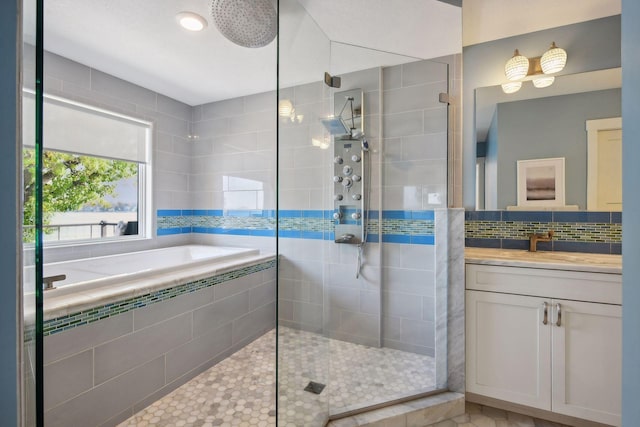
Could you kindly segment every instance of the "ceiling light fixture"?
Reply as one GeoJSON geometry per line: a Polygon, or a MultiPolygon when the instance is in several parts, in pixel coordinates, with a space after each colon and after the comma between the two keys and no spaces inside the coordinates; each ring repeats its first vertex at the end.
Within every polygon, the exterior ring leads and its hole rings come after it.
{"type": "Polygon", "coordinates": [[[176,14],[176,20],[180,26],[187,30],[195,32],[200,31],[207,27],[208,24],[205,18],[195,13],[191,12],[184,11],[176,14]]]}

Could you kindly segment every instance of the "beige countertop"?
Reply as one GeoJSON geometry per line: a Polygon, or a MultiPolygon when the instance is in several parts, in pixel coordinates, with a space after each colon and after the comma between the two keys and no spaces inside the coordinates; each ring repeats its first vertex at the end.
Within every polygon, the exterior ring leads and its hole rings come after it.
{"type": "Polygon", "coordinates": [[[465,252],[465,263],[535,268],[574,271],[594,272],[616,274],[622,274],[622,255],[617,255],[565,252],[551,252],[547,251],[529,252],[527,250],[479,248],[466,247],[465,252]]]}

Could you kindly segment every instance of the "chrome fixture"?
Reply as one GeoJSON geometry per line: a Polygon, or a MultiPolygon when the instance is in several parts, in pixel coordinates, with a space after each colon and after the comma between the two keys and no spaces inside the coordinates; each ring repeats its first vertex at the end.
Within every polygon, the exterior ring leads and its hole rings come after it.
{"type": "Polygon", "coordinates": [[[211,0],[211,15],[216,26],[222,35],[232,42],[242,47],[253,48],[264,47],[273,41],[277,34],[277,11],[270,0],[211,0]]]}
{"type": "Polygon", "coordinates": [[[529,252],[537,252],[537,242],[548,242],[552,240],[554,234],[554,230],[550,230],[545,234],[533,233],[528,235],[529,241],[529,252]]]}

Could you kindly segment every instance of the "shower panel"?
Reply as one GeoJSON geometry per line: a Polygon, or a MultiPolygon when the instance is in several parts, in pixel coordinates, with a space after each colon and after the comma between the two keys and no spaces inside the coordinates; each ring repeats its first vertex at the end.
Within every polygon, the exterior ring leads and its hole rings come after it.
{"type": "Polygon", "coordinates": [[[335,222],[335,243],[348,244],[361,244],[365,242],[365,203],[367,199],[365,192],[365,170],[364,147],[365,141],[363,133],[363,92],[360,88],[347,91],[339,92],[334,94],[334,111],[339,111],[338,115],[332,119],[334,123],[338,121],[342,126],[342,132],[339,125],[331,128],[334,134],[333,187],[334,209],[333,218],[335,222]]]}

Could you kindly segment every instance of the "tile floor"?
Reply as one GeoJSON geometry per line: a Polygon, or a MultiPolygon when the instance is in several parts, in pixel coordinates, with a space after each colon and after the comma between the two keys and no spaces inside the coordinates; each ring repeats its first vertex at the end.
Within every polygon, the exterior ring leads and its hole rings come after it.
{"type": "Polygon", "coordinates": [[[466,413],[458,417],[433,425],[439,427],[569,427],[548,421],[537,419],[527,416],[494,408],[467,402],[465,406],[466,413]]]}
{"type": "MultiPolygon", "coordinates": [[[[379,349],[326,338],[320,335],[282,327],[280,335],[279,358],[279,427],[324,426],[330,413],[341,412],[350,408],[382,402],[401,396],[433,388],[435,375],[434,358],[385,348],[379,349]],[[320,394],[314,394],[303,390],[310,380],[328,385],[320,394]]],[[[275,330],[273,330],[125,421],[119,427],[171,426],[275,426],[275,330]]]]}
{"type": "MultiPolygon", "coordinates": [[[[325,338],[319,335],[281,327],[279,354],[280,364],[279,376],[280,396],[278,425],[284,427],[312,427],[325,425],[330,408],[333,413],[363,404],[369,404],[432,386],[434,371],[433,359],[427,357],[390,349],[377,349],[325,338]],[[302,390],[310,379],[330,384],[318,395],[302,390]],[[325,356],[328,351],[332,355],[329,367],[325,356]]],[[[276,425],[275,398],[275,330],[272,330],[234,354],[123,422],[119,427],[242,426],[272,427],[276,425]]],[[[465,414],[433,425],[439,427],[566,427],[558,424],[467,402],[465,414]]]]}

